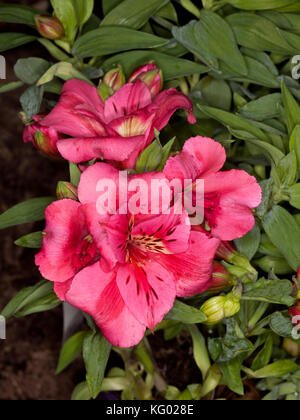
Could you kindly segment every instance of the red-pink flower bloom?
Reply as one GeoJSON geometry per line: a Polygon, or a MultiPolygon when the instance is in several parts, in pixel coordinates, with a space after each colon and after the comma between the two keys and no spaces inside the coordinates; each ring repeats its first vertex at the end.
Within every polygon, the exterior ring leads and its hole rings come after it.
{"type": "MultiPolygon", "coordinates": [[[[119,172],[109,164],[99,163],[87,169],[82,175],[78,191],[80,203],[70,200],[63,200],[53,204],[46,211],[47,224],[43,247],[36,260],[44,277],[55,282],[55,290],[59,297],[92,316],[95,320],[105,336],[114,346],[127,347],[137,344],[143,337],[147,326],[152,330],[173,306],[176,295],[181,297],[190,296],[207,290],[211,284],[212,264],[219,241],[199,231],[192,231],[187,214],[177,215],[172,209],[170,214],[122,214],[123,203],[119,201],[116,214],[100,214],[97,205],[104,192],[97,187],[100,180],[107,179],[117,184],[119,177],[119,172]]],[[[131,176],[130,180],[142,179],[149,185],[154,178],[166,181],[162,173],[147,174],[131,176]]],[[[134,194],[128,191],[129,199],[134,194]]]]}
{"type": "Polygon", "coordinates": [[[43,120],[42,124],[53,128],[60,132],[73,137],[68,139],[58,142],[58,149],[64,158],[78,164],[96,158],[111,161],[122,162],[124,167],[133,168],[138,156],[151,142],[154,138],[154,129],[160,130],[166,125],[175,111],[181,108],[186,109],[189,113],[189,122],[196,123],[195,118],[192,113],[193,105],[187,97],[173,89],[161,93],[153,100],[149,89],[146,84],[138,80],[134,83],[126,84],[112,96],[103,103],[97,89],[86,82],[78,80],[71,80],[64,85],[61,98],[58,104],[47,117],[43,120]]]}
{"type": "Polygon", "coordinates": [[[220,172],[226,160],[226,156],[225,149],[217,142],[208,138],[196,137],[188,140],[185,144],[182,152],[175,157],[169,158],[165,167],[164,172],[168,179],[178,178],[182,180],[192,180],[194,183],[200,179],[204,180],[204,212],[206,221],[211,230],[212,235],[224,241],[230,241],[243,236],[253,228],[255,221],[252,209],[256,208],[261,203],[262,193],[259,185],[255,178],[244,171],[238,170],[220,172]]]}
{"type": "Polygon", "coordinates": [[[59,157],[60,154],[57,148],[57,142],[64,138],[55,129],[44,126],[41,125],[41,122],[44,117],[43,115],[37,115],[32,117],[34,123],[26,127],[23,134],[23,140],[25,143],[30,142],[39,150],[45,154],[51,157],[59,157]]]}

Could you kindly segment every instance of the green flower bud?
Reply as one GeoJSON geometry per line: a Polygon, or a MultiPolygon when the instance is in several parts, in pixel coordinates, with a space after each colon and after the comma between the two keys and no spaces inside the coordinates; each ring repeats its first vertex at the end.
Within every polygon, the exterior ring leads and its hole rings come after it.
{"type": "Polygon", "coordinates": [[[76,187],[72,184],[68,182],[64,182],[60,181],[59,183],[58,181],[57,187],[56,194],[57,192],[57,197],[59,200],[66,199],[71,199],[77,201],[78,201],[78,191],[76,187]]]}
{"type": "Polygon", "coordinates": [[[213,326],[217,324],[223,320],[225,316],[224,307],[224,306],[226,302],[226,297],[224,296],[218,296],[210,299],[204,303],[200,309],[206,316],[208,320],[204,323],[209,326],[213,326]]]}

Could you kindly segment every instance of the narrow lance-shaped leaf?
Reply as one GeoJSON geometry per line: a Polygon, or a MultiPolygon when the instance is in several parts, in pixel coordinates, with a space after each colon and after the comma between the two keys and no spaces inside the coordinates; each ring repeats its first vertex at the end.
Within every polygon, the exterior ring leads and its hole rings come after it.
{"type": "Polygon", "coordinates": [[[26,223],[30,223],[38,221],[43,220],[46,207],[47,207],[56,199],[51,197],[46,197],[42,198],[38,198],[27,201],[19,204],[6,211],[6,212],[0,215],[0,229],[5,229],[5,228],[26,223]]]}

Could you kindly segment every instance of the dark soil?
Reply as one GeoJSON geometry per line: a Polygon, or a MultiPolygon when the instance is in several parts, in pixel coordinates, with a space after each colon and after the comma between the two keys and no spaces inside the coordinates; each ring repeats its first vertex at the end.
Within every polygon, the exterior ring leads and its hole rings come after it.
{"type": "MultiPolygon", "coordinates": [[[[0,400],[62,400],[69,399],[75,386],[84,379],[83,363],[79,360],[60,376],[54,376],[62,340],[62,316],[61,307],[56,310],[19,319],[10,319],[7,324],[7,341],[0,341],[0,400]]],[[[62,161],[51,161],[39,154],[31,145],[22,143],[23,124],[17,115],[20,110],[19,98],[23,89],[0,95],[0,214],[17,203],[40,196],[53,196],[58,180],[68,180],[67,164],[62,161]]],[[[43,222],[0,231],[1,249],[0,269],[1,273],[0,294],[0,312],[13,296],[23,288],[37,283],[40,279],[38,271],[34,265],[34,251],[16,247],[13,242],[24,234],[43,229],[43,222]]],[[[150,339],[156,361],[168,383],[184,389],[187,384],[200,381],[199,372],[190,353],[191,347],[189,341],[179,342],[175,340],[167,343],[159,335],[150,339]]],[[[44,50],[32,44],[3,54],[7,62],[7,81],[15,80],[13,67],[18,58],[45,55],[44,50]]],[[[32,5],[44,10],[49,3],[45,1],[7,1],[5,2],[32,5]]],[[[0,32],[20,29],[11,25],[0,24],[0,32]]]]}

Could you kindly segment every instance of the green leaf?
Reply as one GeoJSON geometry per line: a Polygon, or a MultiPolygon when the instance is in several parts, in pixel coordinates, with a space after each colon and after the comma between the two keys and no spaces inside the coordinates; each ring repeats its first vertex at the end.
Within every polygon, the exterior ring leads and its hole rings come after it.
{"type": "Polygon", "coordinates": [[[239,113],[244,117],[252,120],[259,121],[263,122],[268,119],[278,118],[280,115],[281,96],[278,92],[274,94],[266,95],[256,100],[250,102],[246,104],[246,105],[239,109],[239,113]]]}
{"type": "Polygon", "coordinates": [[[169,0],[148,0],[145,2],[138,0],[124,0],[116,7],[112,11],[106,15],[101,24],[101,26],[116,25],[125,26],[134,29],[139,29],[146,24],[149,19],[153,16],[163,7],[168,4],[169,0]]]}
{"type": "Polygon", "coordinates": [[[223,362],[218,363],[218,366],[222,372],[226,384],[231,390],[239,395],[244,395],[244,386],[242,381],[241,372],[241,368],[243,359],[242,355],[237,357],[225,363],[223,362]]]}
{"type": "Polygon", "coordinates": [[[294,129],[291,135],[289,144],[290,150],[295,152],[297,158],[298,174],[299,176],[300,172],[300,125],[297,125],[294,129]]]}
{"type": "Polygon", "coordinates": [[[177,321],[188,324],[194,324],[201,323],[205,322],[207,318],[206,317],[201,311],[196,308],[192,306],[190,306],[176,299],[173,307],[169,313],[165,316],[165,319],[170,320],[177,321]]]}
{"type": "Polygon", "coordinates": [[[1,33],[0,36],[0,52],[2,52],[27,44],[36,40],[37,38],[34,36],[24,34],[20,33],[1,33]]]}
{"type": "Polygon", "coordinates": [[[266,339],[264,347],[262,349],[257,355],[253,361],[251,367],[252,370],[258,370],[262,368],[270,363],[272,355],[273,349],[273,339],[271,334],[269,334],[266,339]]]}
{"type": "Polygon", "coordinates": [[[43,88],[34,85],[30,87],[21,95],[20,100],[23,110],[29,120],[35,115],[39,113],[43,98],[44,91],[43,88]]]}
{"type": "Polygon", "coordinates": [[[280,29],[270,21],[264,17],[253,14],[240,12],[229,16],[226,20],[232,28],[239,44],[244,47],[260,51],[267,51],[279,54],[295,55],[295,49],[286,40],[282,34],[280,29]]]}
{"type": "Polygon", "coordinates": [[[243,295],[242,299],[247,300],[258,301],[283,305],[292,306],[294,302],[294,300],[291,296],[293,290],[292,283],[287,280],[267,280],[263,278],[254,283],[249,283],[244,285],[243,295]]]}
{"type": "Polygon", "coordinates": [[[206,376],[211,366],[210,360],[204,336],[202,334],[196,325],[188,325],[188,329],[192,337],[193,343],[193,353],[195,361],[200,370],[202,374],[203,379],[203,381],[206,376]]]}
{"type": "Polygon", "coordinates": [[[39,221],[44,219],[45,209],[56,199],[51,197],[46,197],[44,198],[38,198],[26,201],[15,206],[8,210],[4,213],[0,215],[0,230],[13,226],[28,223],[39,221]]]}
{"type": "Polygon", "coordinates": [[[83,342],[88,333],[85,331],[81,331],[72,336],[64,345],[61,351],[59,358],[58,366],[57,367],[56,374],[59,374],[69,366],[80,354],[83,346],[83,342]]]}
{"type": "Polygon", "coordinates": [[[146,33],[124,27],[112,26],[105,26],[87,33],[82,36],[75,42],[72,53],[79,58],[107,55],[129,50],[148,48],[150,49],[159,47],[165,45],[168,41],[165,39],[146,33]]]}
{"type": "Polygon", "coordinates": [[[71,400],[74,401],[87,401],[91,400],[91,396],[89,390],[89,388],[87,382],[82,382],[76,386],[72,394],[71,400]]]}
{"type": "Polygon", "coordinates": [[[194,21],[183,27],[173,27],[173,35],[177,41],[184,45],[187,49],[195,54],[203,62],[216,71],[219,69],[219,60],[223,61],[231,69],[238,74],[247,76],[248,72],[247,66],[242,55],[238,49],[234,35],[228,23],[217,14],[206,10],[202,10],[201,15],[200,22],[194,21]],[[220,43],[220,33],[222,33],[222,43],[220,43]]]}
{"type": "Polygon", "coordinates": [[[271,378],[278,377],[280,378],[286,375],[294,372],[298,370],[299,370],[299,365],[295,363],[290,360],[283,360],[276,362],[254,372],[253,376],[260,379],[265,378],[271,378]]]}
{"type": "Polygon", "coordinates": [[[278,165],[272,169],[271,175],[274,179],[276,184],[276,180],[278,177],[280,185],[289,186],[293,185],[296,181],[298,167],[297,166],[297,160],[296,155],[294,151],[292,151],[286,156],[282,159],[280,161],[278,165]]]}
{"type": "Polygon", "coordinates": [[[158,139],[156,139],[142,152],[137,161],[136,168],[137,172],[140,173],[151,172],[156,170],[160,164],[163,156],[163,150],[161,145],[158,139]]]}
{"type": "Polygon", "coordinates": [[[222,109],[226,111],[230,111],[232,102],[232,92],[227,82],[223,80],[217,79],[212,78],[211,76],[207,76],[200,81],[199,86],[199,90],[201,91],[202,97],[206,104],[212,107],[222,109]]]}
{"type": "Polygon", "coordinates": [[[106,15],[112,10],[120,4],[123,0],[102,0],[102,6],[104,15],[106,15]]]}
{"type": "Polygon", "coordinates": [[[66,54],[52,42],[50,40],[42,38],[38,38],[37,41],[47,49],[47,50],[56,60],[61,61],[67,61],[72,59],[66,54]]]}
{"type": "Polygon", "coordinates": [[[136,351],[136,357],[138,361],[142,364],[147,372],[151,374],[154,374],[154,367],[153,362],[150,355],[149,354],[143,341],[137,346],[136,351]]]}
{"type": "Polygon", "coordinates": [[[178,23],[178,17],[177,12],[175,8],[171,2],[168,2],[165,6],[160,9],[156,14],[156,16],[169,20],[175,23],[178,23]]]}
{"type": "Polygon", "coordinates": [[[105,372],[111,349],[111,344],[99,333],[90,332],[84,340],[83,345],[83,356],[86,368],[87,375],[86,376],[88,386],[91,396],[95,399],[99,395],[104,377],[105,372]]]}
{"type": "MultiPolygon", "coordinates": [[[[74,5],[73,0],[50,0],[56,16],[62,23],[64,27],[67,40],[72,43],[75,38],[78,26],[77,25],[77,17],[74,5]]],[[[83,0],[86,2],[89,0],[83,0]]]]}
{"type": "Polygon", "coordinates": [[[226,2],[237,8],[245,10],[269,10],[292,5],[296,2],[293,0],[227,0],[226,2]]]}
{"type": "Polygon", "coordinates": [[[283,102],[286,112],[287,127],[290,135],[292,133],[296,126],[300,124],[300,106],[289,91],[285,84],[283,80],[281,86],[282,90],[282,96],[283,102]]]}
{"type": "Polygon", "coordinates": [[[282,337],[291,337],[293,328],[293,325],[290,319],[290,317],[286,317],[280,312],[276,312],[272,314],[270,322],[270,326],[273,332],[278,335],[282,337]]]}
{"type": "Polygon", "coordinates": [[[294,207],[298,209],[300,209],[300,183],[298,183],[289,188],[288,193],[290,197],[290,204],[294,207]]]}
{"type": "Polygon", "coordinates": [[[235,244],[240,252],[240,253],[244,255],[251,261],[254,256],[258,250],[260,244],[261,238],[261,233],[259,228],[257,224],[256,224],[252,230],[242,238],[235,240],[235,244]]]}
{"type": "Polygon", "coordinates": [[[271,197],[273,190],[274,182],[272,178],[270,178],[259,183],[262,189],[262,201],[260,205],[256,210],[256,215],[260,217],[261,218],[265,216],[265,215],[268,211],[270,206],[271,197]]]}
{"type": "Polygon", "coordinates": [[[106,72],[113,68],[120,63],[127,77],[129,77],[136,68],[151,61],[154,61],[158,68],[162,70],[163,74],[164,80],[170,80],[195,74],[201,74],[207,72],[208,68],[200,64],[187,60],[175,57],[155,51],[132,51],[130,52],[122,53],[106,60],[103,64],[103,70],[106,72]]]}
{"type": "Polygon", "coordinates": [[[157,171],[163,171],[164,168],[168,159],[170,156],[172,148],[174,144],[176,138],[173,138],[163,147],[162,152],[162,157],[161,162],[157,169],[157,171]]]}
{"type": "Polygon", "coordinates": [[[78,25],[81,27],[89,20],[93,12],[94,6],[94,0],[72,0],[75,11],[77,18],[78,25]]]}
{"type": "Polygon", "coordinates": [[[0,84],[0,94],[9,92],[19,88],[23,86],[24,84],[24,83],[20,81],[15,81],[17,82],[13,82],[2,84],[0,84]]]}
{"type": "MultiPolygon", "coordinates": [[[[293,273],[294,271],[288,263],[283,257],[284,256],[279,257],[277,256],[269,255],[257,260],[254,261],[255,265],[261,269],[268,274],[271,270],[272,271],[277,275],[284,275],[293,273]]],[[[275,246],[274,249],[274,253],[275,253],[277,249],[275,246]]]]}
{"type": "Polygon", "coordinates": [[[0,21],[3,22],[20,24],[24,24],[35,27],[35,15],[42,13],[41,11],[34,9],[30,7],[13,4],[0,4],[0,21]]]}
{"type": "Polygon", "coordinates": [[[23,82],[30,85],[35,84],[40,78],[49,68],[51,64],[47,61],[43,59],[31,57],[32,58],[19,59],[14,67],[14,71],[17,77],[23,82]]]}
{"type": "Polygon", "coordinates": [[[49,68],[49,69],[38,81],[37,85],[40,86],[46,84],[50,82],[55,78],[53,77],[57,77],[65,81],[73,79],[83,80],[91,84],[92,86],[92,82],[82,73],[75,68],[71,63],[65,62],[61,62],[56,64],[49,68]]]}
{"type": "Polygon", "coordinates": [[[28,304],[20,311],[14,316],[17,317],[17,318],[27,316],[32,314],[39,313],[51,310],[61,305],[61,302],[53,291],[46,296],[42,297],[39,299],[29,304],[28,304]]]}
{"type": "Polygon", "coordinates": [[[1,314],[3,316],[7,319],[17,315],[26,308],[30,308],[30,305],[34,304],[44,298],[49,296],[53,296],[53,283],[48,281],[44,280],[34,286],[26,288],[19,292],[8,304],[4,309],[1,314]]]}
{"type": "Polygon", "coordinates": [[[26,248],[30,248],[39,249],[42,247],[43,237],[43,232],[36,232],[26,235],[15,241],[15,245],[26,248]]]}
{"type": "Polygon", "coordinates": [[[81,172],[77,165],[71,162],[69,162],[70,180],[70,181],[74,186],[78,187],[80,181],[81,173],[81,172]]]}
{"type": "Polygon", "coordinates": [[[245,120],[240,117],[228,112],[218,109],[198,104],[197,107],[209,117],[214,119],[225,125],[230,127],[236,130],[239,130],[247,132],[255,137],[253,138],[258,138],[267,141],[268,139],[266,134],[261,130],[254,125],[245,120]]]}
{"type": "Polygon", "coordinates": [[[289,264],[294,269],[295,273],[300,265],[300,228],[299,226],[291,214],[283,208],[279,206],[274,206],[272,210],[263,218],[263,226],[272,243],[279,249],[289,264]]]}

